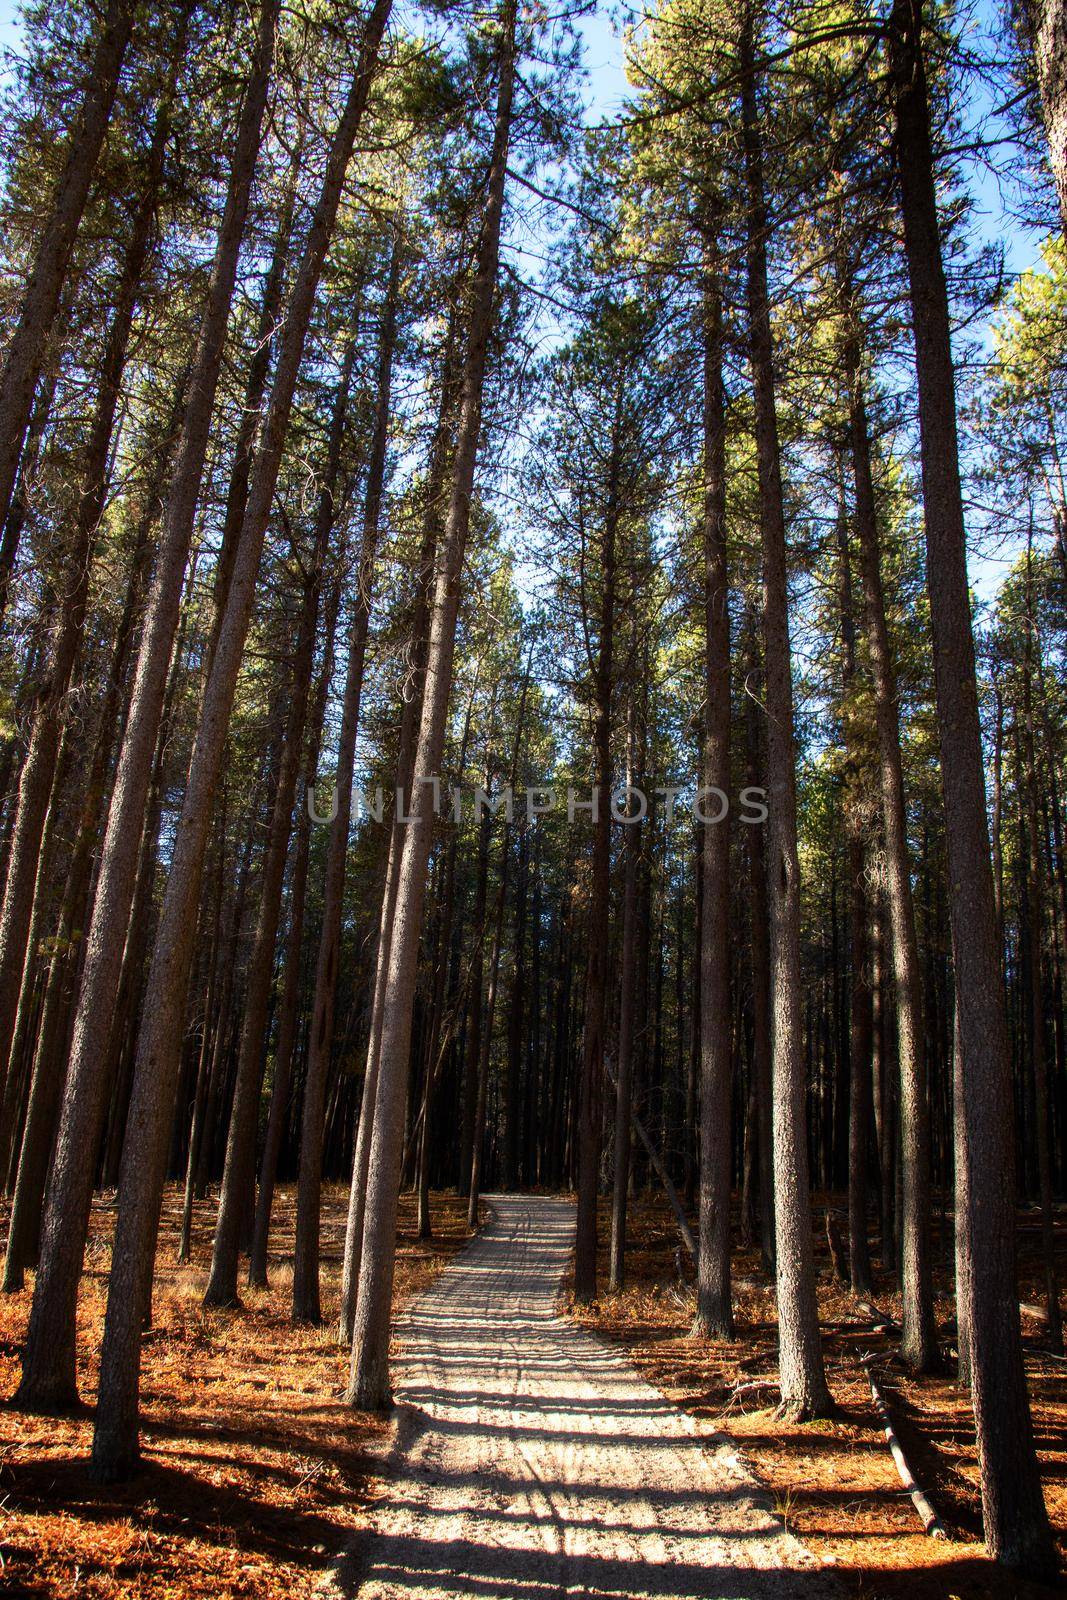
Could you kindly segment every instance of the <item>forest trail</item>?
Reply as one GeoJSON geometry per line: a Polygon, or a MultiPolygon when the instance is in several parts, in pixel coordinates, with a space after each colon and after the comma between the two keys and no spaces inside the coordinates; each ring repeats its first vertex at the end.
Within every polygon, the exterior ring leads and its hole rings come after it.
{"type": "Polygon", "coordinates": [[[727,1445],[700,1436],[694,1424],[637,1375],[625,1359],[555,1314],[558,1292],[574,1239],[574,1207],[564,1200],[540,1197],[492,1196],[492,1222],[405,1316],[398,1330],[403,1352],[395,1367],[401,1422],[391,1472],[374,1509],[374,1527],[357,1548],[345,1591],[364,1600],[476,1596],[483,1600],[541,1600],[562,1596],[832,1600],[839,1588],[762,1505],[759,1490],[727,1445]]]}

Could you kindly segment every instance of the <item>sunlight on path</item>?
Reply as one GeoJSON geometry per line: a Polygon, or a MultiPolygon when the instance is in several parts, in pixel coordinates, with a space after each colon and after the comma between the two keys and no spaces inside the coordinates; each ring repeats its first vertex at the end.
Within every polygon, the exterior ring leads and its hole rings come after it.
{"type": "Polygon", "coordinates": [[[839,1589],[761,1505],[753,1484],[727,1448],[699,1438],[690,1422],[599,1341],[555,1316],[555,1304],[573,1240],[572,1205],[554,1198],[492,1197],[493,1222],[402,1320],[397,1395],[403,1407],[395,1470],[374,1510],[375,1529],[356,1554],[359,1575],[348,1588],[362,1600],[477,1596],[487,1600],[548,1600],[548,1596],[670,1597],[742,1597],[753,1600],[830,1600],[839,1589]]]}

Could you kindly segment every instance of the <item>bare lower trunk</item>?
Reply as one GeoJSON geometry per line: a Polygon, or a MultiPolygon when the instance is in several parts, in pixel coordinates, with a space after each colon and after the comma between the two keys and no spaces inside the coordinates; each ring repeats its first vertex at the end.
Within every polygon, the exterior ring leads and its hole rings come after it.
{"type": "Polygon", "coordinates": [[[259,564],[315,295],[333,231],[346,171],[370,92],[391,0],[376,0],[365,27],[359,60],[339,126],[333,136],[320,193],[309,223],[304,254],[289,303],[267,416],[255,465],[224,618],[205,691],[150,969],[120,1181],[121,1192],[101,1361],[99,1398],[93,1453],[94,1468],[103,1479],[125,1477],[138,1460],[138,1400],[141,1323],[148,1303],[170,1124],[172,1118],[200,879],[213,799],[222,762],[236,683],[253,603],[259,564]]]}
{"type": "MultiPolygon", "coordinates": [[[[339,569],[325,604],[325,643],[309,721],[305,772],[299,788],[299,802],[290,890],[289,923],[275,1051],[274,1070],[253,1225],[248,1277],[249,1285],[266,1286],[269,1231],[278,1164],[284,1134],[299,1011],[301,965],[310,843],[310,819],[307,807],[308,775],[317,769],[329,687],[333,674],[336,629],[341,597],[341,573],[339,569]]],[[[344,567],[344,547],[339,553],[339,567],[344,567]]]]}
{"type": "Polygon", "coordinates": [[[946,825],[953,953],[959,1006],[971,1256],[971,1338],[972,1388],[981,1472],[985,1540],[992,1556],[1035,1577],[1052,1577],[1056,1564],[1035,1452],[1020,1334],[1014,1243],[1015,1208],[1012,1083],[996,927],[968,584],[948,301],[941,251],[919,0],[894,0],[889,36],[898,168],[916,352],[927,563],[946,825]]]}
{"type": "MultiPolygon", "coordinates": [[[[746,827],[753,1024],[752,1066],[756,1099],[760,1208],[760,1240],[764,1266],[769,1273],[775,1273],[774,1172],[772,1124],[772,1076],[770,1008],[770,958],[767,903],[765,827],[756,825],[746,827]]],[[[761,738],[756,683],[749,681],[745,704],[747,785],[758,788],[763,778],[763,765],[760,759],[761,738]]],[[[749,624],[748,664],[749,678],[754,679],[759,668],[754,617],[749,624]]]]}
{"type": "MultiPolygon", "coordinates": [[[[622,950],[618,1046],[618,1068],[615,1086],[614,1163],[611,1229],[609,1260],[609,1290],[617,1293],[623,1288],[625,1279],[626,1226],[628,1194],[631,1171],[631,1124],[633,1109],[634,1006],[637,958],[638,886],[642,829],[640,821],[631,821],[626,828],[622,926],[622,950]]],[[[630,756],[627,783],[633,785],[638,775],[634,768],[634,712],[631,705],[629,738],[630,756]]]]}
{"type": "MultiPolygon", "coordinates": [[[[478,1228],[479,1206],[490,1062],[509,876],[510,856],[509,850],[510,826],[505,822],[501,851],[501,862],[492,951],[486,1001],[486,1009],[477,1081],[477,1096],[467,1222],[470,1229],[478,1228]]],[[[529,679],[529,663],[523,683],[516,725],[515,742],[508,784],[510,792],[514,792],[522,744],[529,679]]]]}
{"type": "Polygon", "coordinates": [[[326,1081],[333,1041],[334,1007],[340,950],[342,903],[350,821],[354,758],[381,507],[385,479],[401,246],[399,239],[394,246],[379,343],[376,413],[369,468],[355,607],[350,638],[339,747],[334,817],[327,852],[323,898],[323,913],[304,1092],[297,1207],[292,1313],[294,1320],[315,1323],[321,1320],[319,1289],[319,1230],[323,1125],[326,1081]]]}
{"type": "Polygon", "coordinates": [[[869,1190],[868,1153],[872,1120],[872,1010],[868,968],[867,897],[864,883],[865,855],[862,839],[855,835],[849,840],[850,910],[850,959],[851,981],[849,1047],[849,1154],[848,1177],[849,1259],[850,1284],[854,1294],[868,1298],[873,1291],[867,1223],[869,1190]]]}
{"type": "Polygon", "coordinates": [[[594,684],[594,753],[595,803],[587,933],[587,956],[578,1115],[578,1158],[574,1296],[579,1304],[594,1301],[597,1291],[597,1208],[601,1146],[602,1090],[607,1017],[607,966],[610,925],[610,828],[612,697],[614,678],[614,631],[617,517],[621,443],[617,428],[608,470],[608,500],[601,539],[602,589],[599,623],[599,642],[594,684]]]}
{"type": "Polygon", "coordinates": [[[786,536],[774,384],[773,352],[767,281],[766,218],[751,21],[746,17],[742,94],[746,174],[749,198],[748,301],[763,553],[763,610],[767,719],[767,840],[771,977],[774,1173],[780,1382],[783,1410],[797,1419],[824,1415],[830,1408],[820,1344],[809,1189],[805,1070],[802,1043],[802,988],[800,964],[800,886],[797,844],[794,717],[786,565],[786,536]]]}
{"type": "Polygon", "coordinates": [[[42,1251],[25,1348],[18,1404],[28,1409],[46,1409],[75,1400],[75,1308],[92,1198],[93,1160],[105,1108],[107,1047],[115,1010],[139,858],[143,822],[181,600],[183,582],[251,186],[273,52],[278,0],[263,0],[256,56],[246,89],[210,287],[191,378],[182,432],[146,614],[130,707],[109,810],[71,1046],[60,1126],[42,1229],[42,1251]]]}
{"type": "Polygon", "coordinates": [[[432,835],[432,784],[439,773],[451,679],[462,564],[466,546],[480,426],[488,341],[492,325],[515,76],[516,10],[514,0],[505,0],[501,16],[503,38],[494,140],[472,292],[467,354],[464,368],[450,502],[436,578],[423,703],[414,773],[413,823],[406,828],[398,877],[396,906],[383,999],[380,1062],[370,1157],[348,1403],[369,1408],[384,1408],[390,1400],[388,1352],[395,1252],[397,1200],[414,992],[426,871],[432,835]]]}
{"type": "Polygon", "coordinates": [[[1048,1339],[1053,1354],[1063,1355],[1063,1336],[1055,1256],[1048,1054],[1045,1035],[1043,976],[1045,878],[1039,812],[1039,792],[1033,702],[1033,662],[1036,628],[1032,574],[1032,549],[1028,545],[1026,577],[1027,612],[1023,670],[1023,723],[1022,736],[1025,771],[1019,773],[1019,792],[1025,796],[1025,846],[1021,870],[1026,874],[1025,914],[1027,921],[1029,960],[1030,1045],[1033,1075],[1038,1188],[1042,1223],[1042,1248],[1048,1339]]]}
{"type": "Polygon", "coordinates": [[[258,920],[247,977],[240,1047],[209,1282],[205,1291],[205,1304],[226,1305],[236,1302],[239,1251],[248,1195],[254,1180],[255,1139],[274,960],[295,793],[304,740],[304,727],[313,662],[321,571],[334,521],[334,499],[353,358],[347,352],[335,396],[323,486],[320,496],[310,572],[306,582],[293,661],[288,712],[268,842],[263,865],[258,920]]]}
{"type": "Polygon", "coordinates": [[[956,1319],[957,1323],[958,1380],[962,1386],[970,1388],[972,1375],[970,1318],[970,1280],[971,1276],[968,1187],[969,1182],[963,1095],[963,1074],[958,1001],[954,1006],[953,1047],[953,1090],[954,1188],[955,1219],[954,1238],[956,1319]]]}
{"type": "Polygon", "coordinates": [[[895,674],[887,628],[866,406],[860,370],[858,328],[854,325],[845,344],[857,531],[861,554],[868,649],[874,683],[886,859],[887,903],[897,1004],[902,1197],[901,1264],[903,1321],[901,1355],[913,1372],[935,1371],[940,1363],[933,1298],[930,1252],[929,1186],[930,1143],[921,976],[912,892],[895,674]]]}
{"type": "Polygon", "coordinates": [[[700,1222],[695,1333],[719,1340],[733,1337],[730,1259],[730,1202],[733,1152],[731,1111],[732,1085],[730,897],[730,832],[729,827],[731,690],[729,589],[726,540],[726,420],[722,370],[723,336],[720,284],[722,267],[715,239],[705,239],[703,326],[704,348],[704,497],[705,663],[704,814],[718,819],[705,825],[702,848],[703,898],[701,966],[700,1222]]]}
{"type": "MultiPolygon", "coordinates": [[[[866,866],[860,793],[865,777],[853,742],[851,717],[846,712],[847,783],[846,820],[849,903],[849,1024],[848,1047],[849,1085],[848,1182],[849,1279],[854,1295],[871,1296],[872,1286],[867,1224],[868,1178],[867,1156],[872,1118],[872,1014],[868,964],[866,866]]],[[[856,631],[854,618],[850,543],[843,487],[838,530],[840,609],[844,647],[843,686],[847,698],[855,693],[856,665],[856,631]]]]}

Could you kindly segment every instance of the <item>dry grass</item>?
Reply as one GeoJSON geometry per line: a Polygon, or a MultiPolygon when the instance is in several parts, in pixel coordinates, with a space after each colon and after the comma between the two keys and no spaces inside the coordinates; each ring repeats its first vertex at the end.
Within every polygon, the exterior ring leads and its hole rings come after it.
{"type": "MultiPolygon", "coordinates": [[[[821,1238],[819,1295],[828,1377],[839,1412],[832,1420],[797,1426],[784,1425],[775,1413],[776,1391],[752,1391],[730,1400],[737,1385],[776,1379],[776,1315],[773,1295],[754,1251],[741,1251],[735,1261],[736,1342],[727,1344],[694,1339],[689,1332],[692,1309],[688,1293],[679,1295],[675,1265],[676,1231],[666,1208],[655,1199],[638,1202],[631,1213],[628,1288],[571,1314],[603,1335],[623,1344],[641,1371],[678,1405],[728,1431],[780,1514],[820,1560],[839,1569],[855,1595],[871,1600],[1038,1600],[1056,1591],[1017,1580],[987,1560],[980,1542],[980,1516],[973,1422],[967,1397],[948,1371],[944,1377],[910,1379],[894,1360],[892,1339],[874,1332],[847,1292],[834,1282],[821,1238]],[[882,1357],[876,1369],[913,1470],[950,1532],[948,1543],[926,1537],[892,1463],[858,1358],[868,1352],[882,1357]]],[[[1040,1320],[1026,1315],[1025,1326],[1033,1408],[1048,1507],[1062,1551],[1067,1550],[1067,1370],[1042,1356],[1040,1320]]],[[[1020,1283],[1023,1301],[1039,1300],[1032,1219],[1025,1217],[1020,1283]]],[[[899,1300],[882,1275],[874,1303],[889,1316],[899,1315],[899,1300]]],[[[946,1345],[951,1344],[954,1308],[944,1292],[936,1305],[946,1345]]],[[[936,1288],[946,1292],[950,1285],[942,1253],[936,1288]]],[[[607,1279],[605,1216],[602,1236],[601,1283],[607,1279]]]]}
{"type": "MultiPolygon", "coordinates": [[[[191,1265],[175,1265],[180,1196],[167,1192],[157,1263],[153,1329],[145,1336],[142,1385],[144,1470],[127,1486],[101,1488],[87,1471],[93,1415],[39,1419],[0,1407],[0,1593],[26,1596],[206,1600],[283,1595],[298,1600],[316,1593],[325,1569],[358,1525],[369,1478],[389,1434],[387,1423],[343,1405],[348,1359],[334,1336],[346,1194],[328,1188],[323,1206],[323,1328],[294,1327],[288,1318],[294,1212],[292,1191],[279,1193],[270,1290],[245,1290],[242,1312],[205,1311],[200,1300],[210,1254],[214,1199],[198,1204],[191,1265]]],[[[402,1200],[396,1300],[400,1305],[426,1286],[466,1239],[466,1202],[442,1195],[434,1202],[435,1240],[423,1244],[414,1237],[412,1205],[402,1200]]],[[[104,1202],[95,1208],[88,1263],[79,1305],[79,1389],[90,1406],[95,1392],[113,1209],[104,1202]]],[[[0,1298],[0,1395],[9,1396],[17,1385],[19,1352],[32,1294],[0,1298]]]]}

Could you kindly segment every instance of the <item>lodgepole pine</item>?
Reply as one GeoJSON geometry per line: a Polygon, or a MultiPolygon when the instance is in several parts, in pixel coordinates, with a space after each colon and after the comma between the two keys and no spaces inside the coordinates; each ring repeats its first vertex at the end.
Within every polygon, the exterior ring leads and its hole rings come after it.
{"type": "Polygon", "coordinates": [[[1033,695],[1033,661],[1040,648],[1037,638],[1034,605],[1032,530],[1026,554],[1026,607],[1023,670],[1022,768],[1017,789],[1025,798],[1025,825],[1020,843],[1021,871],[1026,875],[1022,909],[1026,920],[1029,957],[1030,1046],[1034,1087],[1034,1142],[1036,1146],[1048,1344],[1053,1354],[1063,1356],[1064,1349],[1055,1255],[1049,1069],[1046,1041],[1043,981],[1045,875],[1039,811],[1040,782],[1037,765],[1033,695]]]}
{"type": "Polygon", "coordinates": [[[252,952],[247,973],[238,1060],[209,1279],[204,1296],[205,1304],[222,1306],[236,1303],[239,1252],[246,1205],[254,1177],[255,1141],[275,952],[298,771],[303,751],[305,721],[313,664],[321,573],[335,519],[335,491],[339,470],[355,345],[351,339],[346,350],[335,394],[309,568],[305,581],[289,682],[289,701],[267,845],[261,872],[260,900],[252,952]]]}
{"type": "Polygon", "coordinates": [[[338,750],[335,808],[326,855],[322,918],[304,1090],[298,1184],[292,1310],[295,1322],[321,1322],[319,1283],[319,1238],[323,1134],[327,1077],[333,1043],[334,1013],[340,951],[344,885],[350,824],[354,758],[385,476],[391,405],[392,368],[395,348],[401,244],[399,236],[394,242],[380,330],[376,378],[376,408],[368,471],[361,549],[358,563],[338,750]]]}
{"type": "MultiPolygon", "coordinates": [[[[616,424],[607,469],[607,498],[601,535],[602,580],[597,657],[593,675],[594,808],[592,853],[587,930],[587,962],[579,1087],[577,1149],[578,1160],[574,1295],[576,1303],[591,1303],[597,1294],[597,1206],[601,1146],[602,1088],[607,1020],[607,964],[610,926],[610,826],[612,699],[615,672],[614,650],[619,502],[618,490],[622,446],[620,429],[616,424]]],[[[620,376],[615,410],[617,423],[621,409],[622,381],[620,376]]]]}
{"type": "MultiPolygon", "coordinates": [[[[760,1242],[764,1268],[770,1273],[775,1272],[774,1174],[772,1120],[772,1084],[770,998],[770,958],[767,904],[765,829],[757,825],[745,828],[748,861],[747,888],[750,929],[750,963],[753,1017],[752,1068],[756,1101],[757,1123],[756,1127],[760,1201],[760,1242]]],[[[746,784],[757,788],[762,780],[761,734],[756,685],[759,669],[756,613],[749,609],[745,625],[748,678],[745,706],[746,784]]]]}
{"type": "MultiPolygon", "coordinates": [[[[485,1136],[490,1056],[494,1024],[510,865],[510,822],[505,818],[501,850],[501,863],[494,923],[493,943],[486,997],[485,1016],[477,1078],[476,1107],[469,1191],[467,1225],[472,1230],[478,1227],[481,1173],[485,1136]]],[[[507,791],[513,793],[516,784],[523,740],[530,671],[529,657],[523,679],[516,725],[515,739],[507,791]]]]}
{"type": "Polygon", "coordinates": [[[412,822],[404,832],[383,1007],[379,1074],[374,1113],[348,1397],[349,1404],[377,1410],[390,1404],[389,1332],[395,1259],[398,1188],[420,928],[433,821],[433,781],[439,774],[451,680],[461,576],[470,518],[489,339],[492,328],[516,70],[517,0],[504,0],[500,14],[501,49],[494,135],[473,281],[449,506],[435,580],[427,666],[413,781],[412,822]]]}
{"type": "MultiPolygon", "coordinates": [[[[109,770],[120,725],[124,684],[147,581],[152,527],[155,520],[157,498],[170,463],[170,451],[165,447],[145,491],[143,511],[135,539],[123,608],[116,629],[96,731],[93,753],[81,808],[46,979],[10,1221],[4,1279],[4,1292],[21,1291],[25,1265],[36,1265],[45,1181],[65,1075],[65,1043],[76,994],[81,948],[81,935],[91,903],[92,871],[109,770]]],[[[177,384],[172,425],[166,432],[169,441],[179,419],[185,381],[177,384]]]]}
{"type": "Polygon", "coordinates": [[[139,1456],[138,1408],[141,1328],[149,1300],[170,1127],[181,1055],[181,1038],[195,931],[195,917],[214,794],[224,756],[231,710],[256,588],[256,581],[313,305],[334,228],[348,165],[370,94],[391,0],[376,0],[364,24],[359,57],[341,118],[332,138],[321,187],[309,221],[303,255],[280,335],[277,364],[260,446],[256,458],[222,626],[205,689],[149,972],[120,1177],[120,1196],[101,1359],[99,1396],[93,1450],[94,1471],[106,1482],[122,1478],[135,1468],[139,1456]]]}
{"type": "MultiPolygon", "coordinates": [[[[700,1123],[699,1242],[694,1333],[707,1338],[730,1339],[733,1335],[730,1257],[730,1198],[732,1167],[732,1083],[730,899],[730,832],[726,816],[702,825],[702,944],[700,956],[700,1123]]],[[[703,405],[705,665],[705,708],[703,782],[709,793],[702,807],[708,815],[719,810],[715,792],[729,796],[731,697],[729,585],[726,539],[726,424],[723,364],[722,264],[716,240],[710,227],[704,241],[703,300],[703,405]]]]}
{"type": "MultiPolygon", "coordinates": [[[[640,866],[642,823],[637,819],[627,824],[625,842],[618,1046],[618,1067],[615,1086],[614,1159],[609,1265],[609,1290],[615,1294],[625,1286],[627,1200],[631,1173],[631,1128],[633,1109],[634,1024],[638,925],[638,879],[640,866]]],[[[635,762],[635,710],[632,699],[628,707],[627,786],[634,787],[638,777],[635,762]]]]}
{"type": "Polygon", "coordinates": [[[920,0],[895,0],[888,29],[898,176],[916,355],[922,480],[937,711],[946,828],[953,955],[958,998],[968,1203],[972,1391],[980,1464],[985,1542],[993,1557],[1032,1577],[1052,1577],[1056,1563],[1035,1451],[1022,1349],[1015,1272],[1015,1200],[1012,1084],[994,901],[967,569],[948,296],[941,249],[920,0]]]}
{"type": "Polygon", "coordinates": [[[807,1143],[805,1066],[802,1048],[803,996],[800,966],[800,887],[797,842],[796,759],[786,560],[786,531],[775,393],[774,362],[768,286],[767,231],[753,18],[747,11],[742,32],[742,130],[748,203],[747,288],[763,562],[763,612],[767,721],[767,872],[771,966],[774,1180],[780,1383],[783,1413],[796,1421],[825,1415],[831,1407],[822,1358],[816,1297],[807,1143]]]}
{"type": "MultiPolygon", "coordinates": [[[[6,527],[47,340],[58,308],[71,255],[111,117],[124,60],[131,37],[135,7],[129,0],[109,0],[90,68],[86,92],[69,135],[67,155],[53,195],[0,374],[0,525],[6,527]]],[[[9,581],[17,550],[5,540],[0,578],[0,619],[6,610],[9,581]]]]}
{"type": "Polygon", "coordinates": [[[150,788],[189,551],[239,254],[246,220],[273,55],[279,0],[264,0],[230,168],[228,189],[191,377],[174,472],[169,489],[128,714],[108,814],[69,1057],[59,1131],[42,1226],[41,1257],[15,1403],[27,1410],[48,1410],[76,1402],[75,1311],[91,1205],[96,1153],[105,1108],[107,1044],[112,1030],[141,851],[142,827],[150,788]]]}
{"type": "Polygon", "coordinates": [[[337,557],[337,571],[324,604],[324,648],[308,721],[304,775],[298,790],[300,796],[291,875],[288,929],[272,1084],[253,1225],[248,1275],[248,1285],[266,1287],[269,1232],[277,1170],[284,1132],[299,1011],[301,964],[310,845],[310,819],[307,800],[311,777],[317,768],[330,684],[333,674],[337,623],[340,607],[343,570],[347,553],[347,538],[343,532],[337,557]]]}
{"type": "Polygon", "coordinates": [[[94,553],[109,483],[109,458],[138,295],[152,252],[178,62],[184,56],[184,17],[176,30],[175,61],[157,111],[138,201],[114,293],[114,308],[104,344],[94,410],[83,454],[74,518],[59,574],[58,616],[48,667],[37,692],[29,744],[22,766],[0,923],[0,1084],[7,1066],[25,964],[45,824],[63,727],[67,691],[81,654],[94,553]]]}
{"type": "MultiPolygon", "coordinates": [[[[862,777],[849,735],[850,713],[846,713],[846,747],[849,790],[845,823],[849,898],[849,1022],[848,1045],[849,1092],[848,1159],[848,1243],[850,1287],[855,1295],[868,1298],[873,1294],[867,1220],[869,1183],[868,1152],[873,1113],[872,1064],[872,1015],[868,952],[868,907],[865,881],[866,857],[858,791],[862,777]]],[[[838,546],[840,613],[844,647],[843,684],[846,698],[856,691],[856,633],[853,605],[851,555],[844,491],[838,521],[838,546]]]]}
{"type": "Polygon", "coordinates": [[[901,1260],[903,1320],[901,1354],[913,1373],[936,1371],[940,1363],[933,1298],[930,1246],[929,1188],[930,1144],[921,971],[912,890],[895,671],[887,627],[866,400],[861,369],[857,310],[848,276],[841,273],[848,324],[844,350],[855,502],[855,524],[860,550],[868,653],[874,688],[886,870],[886,898],[897,1005],[902,1198],[901,1260]]]}

